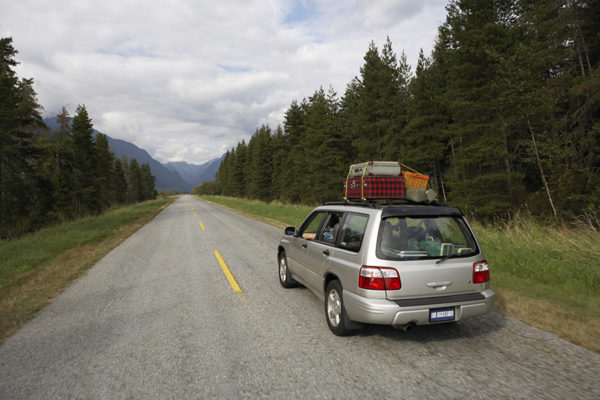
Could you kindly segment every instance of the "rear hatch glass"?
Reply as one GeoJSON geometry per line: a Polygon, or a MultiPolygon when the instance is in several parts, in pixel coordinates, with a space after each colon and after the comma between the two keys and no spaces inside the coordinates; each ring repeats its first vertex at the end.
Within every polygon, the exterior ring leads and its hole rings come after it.
{"type": "Polygon", "coordinates": [[[383,260],[391,260],[386,266],[392,266],[398,270],[402,284],[402,289],[393,291],[387,291],[387,299],[397,299],[415,297],[433,297],[467,293],[479,291],[478,286],[471,282],[473,270],[473,259],[469,257],[479,254],[479,249],[471,231],[461,216],[454,215],[434,216],[430,215],[422,217],[415,216],[383,218],[381,222],[377,244],[377,257],[383,260]]]}
{"type": "Polygon", "coordinates": [[[453,216],[428,216],[422,217],[413,216],[409,217],[395,217],[383,218],[380,226],[377,244],[377,255],[380,259],[401,261],[408,260],[439,259],[444,258],[467,257],[475,255],[479,252],[476,242],[469,228],[461,217],[453,216]]]}

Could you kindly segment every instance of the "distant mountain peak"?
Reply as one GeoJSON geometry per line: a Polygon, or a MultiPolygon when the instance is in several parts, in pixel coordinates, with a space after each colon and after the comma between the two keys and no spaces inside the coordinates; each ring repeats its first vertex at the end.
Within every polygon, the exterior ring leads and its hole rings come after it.
{"type": "MultiPolygon", "coordinates": [[[[140,164],[148,163],[150,167],[151,172],[156,178],[155,186],[157,190],[165,190],[177,193],[188,193],[195,185],[190,183],[180,175],[178,171],[167,167],[150,156],[148,152],[132,143],[119,139],[115,139],[101,132],[94,130],[94,134],[101,133],[108,137],[109,145],[116,157],[120,158],[125,157],[130,160],[135,158],[140,164]]],[[[57,117],[48,117],[43,120],[49,128],[53,131],[58,128],[57,117]]],[[[221,157],[218,162],[217,169],[220,164],[221,157]]],[[[209,163],[216,161],[212,159],[209,163]]],[[[207,180],[213,180],[214,176],[212,178],[207,180]]]]}
{"type": "Polygon", "coordinates": [[[207,181],[211,181],[216,178],[216,174],[225,155],[224,154],[219,158],[217,158],[200,165],[187,163],[183,161],[172,162],[164,163],[165,167],[172,171],[178,172],[181,177],[189,184],[193,187],[207,181]]]}

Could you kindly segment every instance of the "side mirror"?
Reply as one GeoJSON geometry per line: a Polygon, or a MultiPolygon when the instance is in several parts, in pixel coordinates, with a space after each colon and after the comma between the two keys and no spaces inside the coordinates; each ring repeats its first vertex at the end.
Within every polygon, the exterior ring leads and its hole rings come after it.
{"type": "Polygon", "coordinates": [[[286,227],[284,231],[284,234],[287,236],[294,236],[296,232],[296,228],[294,227],[286,227]]]}

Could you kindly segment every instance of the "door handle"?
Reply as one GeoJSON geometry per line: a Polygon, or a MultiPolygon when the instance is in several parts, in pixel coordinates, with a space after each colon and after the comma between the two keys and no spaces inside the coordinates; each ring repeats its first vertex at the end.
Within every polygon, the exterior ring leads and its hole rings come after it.
{"type": "Polygon", "coordinates": [[[302,247],[306,249],[307,247],[307,243],[303,243],[302,246],[302,247]]]}
{"type": "Polygon", "coordinates": [[[329,256],[330,254],[329,250],[324,250],[323,253],[325,256],[329,256]]]}

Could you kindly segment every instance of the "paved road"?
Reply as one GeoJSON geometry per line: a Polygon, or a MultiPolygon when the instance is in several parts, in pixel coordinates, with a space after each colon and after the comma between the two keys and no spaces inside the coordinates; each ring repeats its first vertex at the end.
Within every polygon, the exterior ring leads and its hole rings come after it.
{"type": "Polygon", "coordinates": [[[96,265],[93,269],[0,347],[0,399],[182,399],[299,398],[303,399],[446,398],[600,399],[600,356],[510,318],[494,313],[452,325],[418,327],[406,333],[386,327],[369,327],[356,336],[340,339],[329,332],[319,301],[305,289],[281,289],[277,278],[276,247],[281,231],[187,196],[183,196],[96,265]],[[214,253],[218,251],[242,293],[235,293],[214,253]]]}

